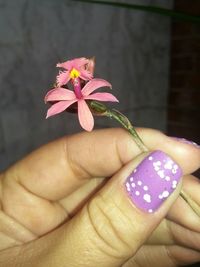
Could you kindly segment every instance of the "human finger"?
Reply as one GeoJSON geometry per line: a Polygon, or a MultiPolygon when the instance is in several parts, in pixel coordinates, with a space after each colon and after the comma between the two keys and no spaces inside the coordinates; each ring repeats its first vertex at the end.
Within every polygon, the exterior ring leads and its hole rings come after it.
{"type": "MultiPolygon", "coordinates": [[[[105,185],[91,200],[86,203],[82,210],[67,223],[57,232],[57,236],[50,253],[46,258],[42,260],[44,266],[53,266],[51,263],[54,262],[54,266],[64,266],[67,264],[70,266],[78,266],[91,267],[96,266],[109,267],[120,266],[129,258],[134,255],[150,236],[152,232],[166,215],[170,207],[178,196],[181,188],[181,177],[182,173],[180,168],[171,158],[161,151],[156,151],[150,154],[143,154],[138,157],[129,163],[112,177],[105,185]],[[169,162],[173,161],[173,166],[177,166],[175,174],[170,170],[166,171],[171,178],[171,182],[162,179],[153,164],[159,160],[162,166],[169,162]],[[56,265],[54,261],[55,254],[57,255],[56,260],[56,265]]],[[[52,238],[55,238],[55,232],[47,242],[52,245],[52,238]]]]}
{"type": "Polygon", "coordinates": [[[196,263],[196,262],[200,261],[200,253],[196,251],[190,249],[175,245],[168,246],[160,245],[162,246],[157,246],[145,245],[138,251],[136,255],[128,260],[122,267],[136,267],[140,266],[145,267],[149,267],[153,266],[160,267],[171,267],[184,266],[190,264],[196,263]]]}
{"type": "Polygon", "coordinates": [[[164,219],[154,231],[151,235],[149,239],[147,240],[147,244],[152,245],[178,245],[195,250],[196,251],[200,252],[200,232],[196,232],[182,226],[178,224],[167,219],[164,219]]]}
{"type": "MultiPolygon", "coordinates": [[[[167,216],[168,219],[190,230],[195,231],[200,233],[200,218],[182,197],[179,197],[171,208],[167,216]]],[[[183,188],[184,192],[186,192],[195,203],[200,206],[200,183],[199,179],[192,175],[185,175],[183,178],[183,188]]]]}
{"type": "MultiPolygon", "coordinates": [[[[7,171],[4,176],[8,176],[16,180],[30,192],[46,199],[55,201],[63,198],[70,194],[90,179],[94,177],[107,177],[112,175],[130,160],[141,153],[129,133],[121,129],[108,129],[106,130],[100,130],[89,133],[81,133],[76,135],[65,137],[40,148],[16,164],[7,171]]],[[[176,161],[182,168],[184,173],[188,173],[194,171],[199,167],[200,157],[200,150],[194,146],[179,142],[165,135],[158,131],[150,129],[139,129],[140,136],[151,151],[156,149],[164,151],[168,154],[173,156],[176,161]]]]}

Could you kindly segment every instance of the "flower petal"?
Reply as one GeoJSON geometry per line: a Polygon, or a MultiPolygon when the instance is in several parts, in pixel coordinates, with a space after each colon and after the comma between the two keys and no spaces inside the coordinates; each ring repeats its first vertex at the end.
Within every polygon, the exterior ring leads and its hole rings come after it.
{"type": "Polygon", "coordinates": [[[70,79],[70,76],[69,71],[60,71],[56,78],[56,82],[58,86],[61,86],[67,84],[70,79]]]}
{"type": "Polygon", "coordinates": [[[70,60],[68,61],[67,61],[60,63],[57,64],[56,67],[63,68],[67,70],[71,69],[71,60],[70,60]]]}
{"type": "Polygon", "coordinates": [[[48,92],[47,93],[44,99],[46,101],[44,102],[53,101],[70,100],[72,100],[76,99],[76,97],[73,91],[67,90],[69,89],[60,88],[57,88],[53,89],[48,92]]]}
{"type": "Polygon", "coordinates": [[[86,70],[90,72],[92,75],[93,77],[95,65],[95,57],[91,57],[93,58],[90,58],[88,64],[86,66],[86,70]]]}
{"type": "Polygon", "coordinates": [[[78,100],[76,100],[75,98],[75,100],[65,101],[61,101],[53,105],[48,109],[46,118],[47,118],[62,112],[65,110],[71,105],[78,100]]]}
{"type": "Polygon", "coordinates": [[[113,95],[110,93],[104,93],[98,92],[100,93],[95,93],[88,96],[84,97],[84,99],[93,100],[106,101],[115,102],[119,102],[117,98],[113,95]]]}
{"type": "Polygon", "coordinates": [[[101,79],[96,79],[96,78],[91,80],[83,87],[82,92],[82,94],[85,96],[87,96],[95,90],[101,87],[110,87],[110,88],[112,87],[110,83],[105,80],[101,79]]]}
{"type": "Polygon", "coordinates": [[[77,68],[75,67],[79,68],[89,63],[89,59],[84,58],[86,57],[83,57],[79,58],[75,58],[73,61],[72,59],[73,63],[73,67],[74,67],[77,68]]]}
{"type": "Polygon", "coordinates": [[[84,100],[80,99],[82,100],[78,100],[78,116],[80,124],[84,130],[85,129],[87,131],[92,131],[92,130],[94,126],[94,119],[92,114],[87,104],[84,100]]]}
{"type": "Polygon", "coordinates": [[[83,57],[79,58],[74,58],[76,59],[66,61],[62,63],[59,63],[55,66],[63,68],[70,71],[73,68],[78,68],[78,69],[84,65],[86,65],[87,64],[89,60],[83,57]]]}
{"type": "Polygon", "coordinates": [[[83,70],[83,68],[80,72],[80,78],[84,80],[91,80],[93,77],[92,73],[91,73],[87,70],[83,70]]]}

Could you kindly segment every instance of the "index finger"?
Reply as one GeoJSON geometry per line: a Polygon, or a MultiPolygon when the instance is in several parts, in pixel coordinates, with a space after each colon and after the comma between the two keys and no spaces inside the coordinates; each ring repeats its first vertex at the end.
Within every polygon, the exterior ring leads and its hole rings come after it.
{"type": "MultiPolygon", "coordinates": [[[[90,133],[85,132],[70,136],[65,137],[50,143],[38,149],[17,163],[8,170],[4,174],[17,181],[29,191],[39,196],[49,200],[58,200],[65,197],[91,178],[96,177],[108,177],[112,175],[125,164],[136,156],[142,152],[139,149],[128,132],[122,129],[106,129],[94,131],[90,133]]],[[[192,172],[199,167],[200,157],[200,150],[194,146],[179,142],[165,135],[158,131],[150,129],[139,129],[138,132],[149,150],[161,150],[170,155],[182,168],[184,174],[192,172]]]]}

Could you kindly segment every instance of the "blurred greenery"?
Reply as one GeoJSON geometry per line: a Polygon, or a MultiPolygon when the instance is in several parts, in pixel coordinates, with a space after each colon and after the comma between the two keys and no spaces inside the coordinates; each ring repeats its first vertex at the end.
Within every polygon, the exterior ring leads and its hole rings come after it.
{"type": "Polygon", "coordinates": [[[110,1],[106,1],[86,0],[73,0],[71,1],[79,2],[83,2],[87,3],[104,5],[113,6],[123,8],[138,10],[152,13],[157,14],[164,16],[170,17],[175,19],[180,20],[186,21],[194,23],[200,23],[200,16],[196,16],[180,12],[171,10],[170,9],[154,6],[144,5],[132,4],[117,2],[110,1]]]}

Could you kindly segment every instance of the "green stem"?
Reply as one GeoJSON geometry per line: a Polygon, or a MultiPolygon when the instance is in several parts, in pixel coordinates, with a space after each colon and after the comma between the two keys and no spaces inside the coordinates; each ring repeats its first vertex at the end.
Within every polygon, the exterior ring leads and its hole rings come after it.
{"type": "MultiPolygon", "coordinates": [[[[99,102],[95,101],[90,101],[88,104],[93,114],[96,115],[105,116],[114,119],[122,125],[131,135],[136,144],[142,152],[147,152],[149,151],[147,147],[145,145],[142,140],[137,133],[134,127],[130,122],[127,117],[118,111],[114,109],[109,109],[103,104],[99,102]]],[[[183,190],[181,190],[180,195],[191,208],[200,218],[200,208],[198,204],[183,190]]]]}
{"type": "Polygon", "coordinates": [[[181,190],[180,195],[185,201],[192,209],[200,218],[200,208],[198,204],[183,190],[181,190]]]}
{"type": "Polygon", "coordinates": [[[113,109],[109,110],[107,110],[107,114],[106,112],[105,116],[115,119],[118,122],[130,133],[134,140],[137,145],[142,152],[147,152],[148,150],[148,149],[145,145],[142,140],[137,133],[135,129],[126,116],[125,116],[118,111],[113,109]]]}
{"type": "Polygon", "coordinates": [[[134,127],[125,115],[114,109],[109,109],[103,104],[99,102],[95,101],[91,101],[89,104],[90,107],[95,115],[99,115],[108,117],[117,121],[118,122],[130,133],[134,140],[137,145],[142,152],[147,152],[148,150],[148,149],[145,145],[142,140],[137,133],[137,132],[134,127]]]}
{"type": "Polygon", "coordinates": [[[106,1],[100,0],[102,1],[92,0],[74,0],[72,1],[87,3],[105,5],[119,7],[123,8],[132,9],[148,12],[161,15],[164,16],[174,18],[174,19],[186,21],[194,23],[200,23],[200,17],[198,16],[188,14],[181,12],[176,11],[165,8],[155,6],[145,5],[131,4],[127,3],[106,1]]]}

